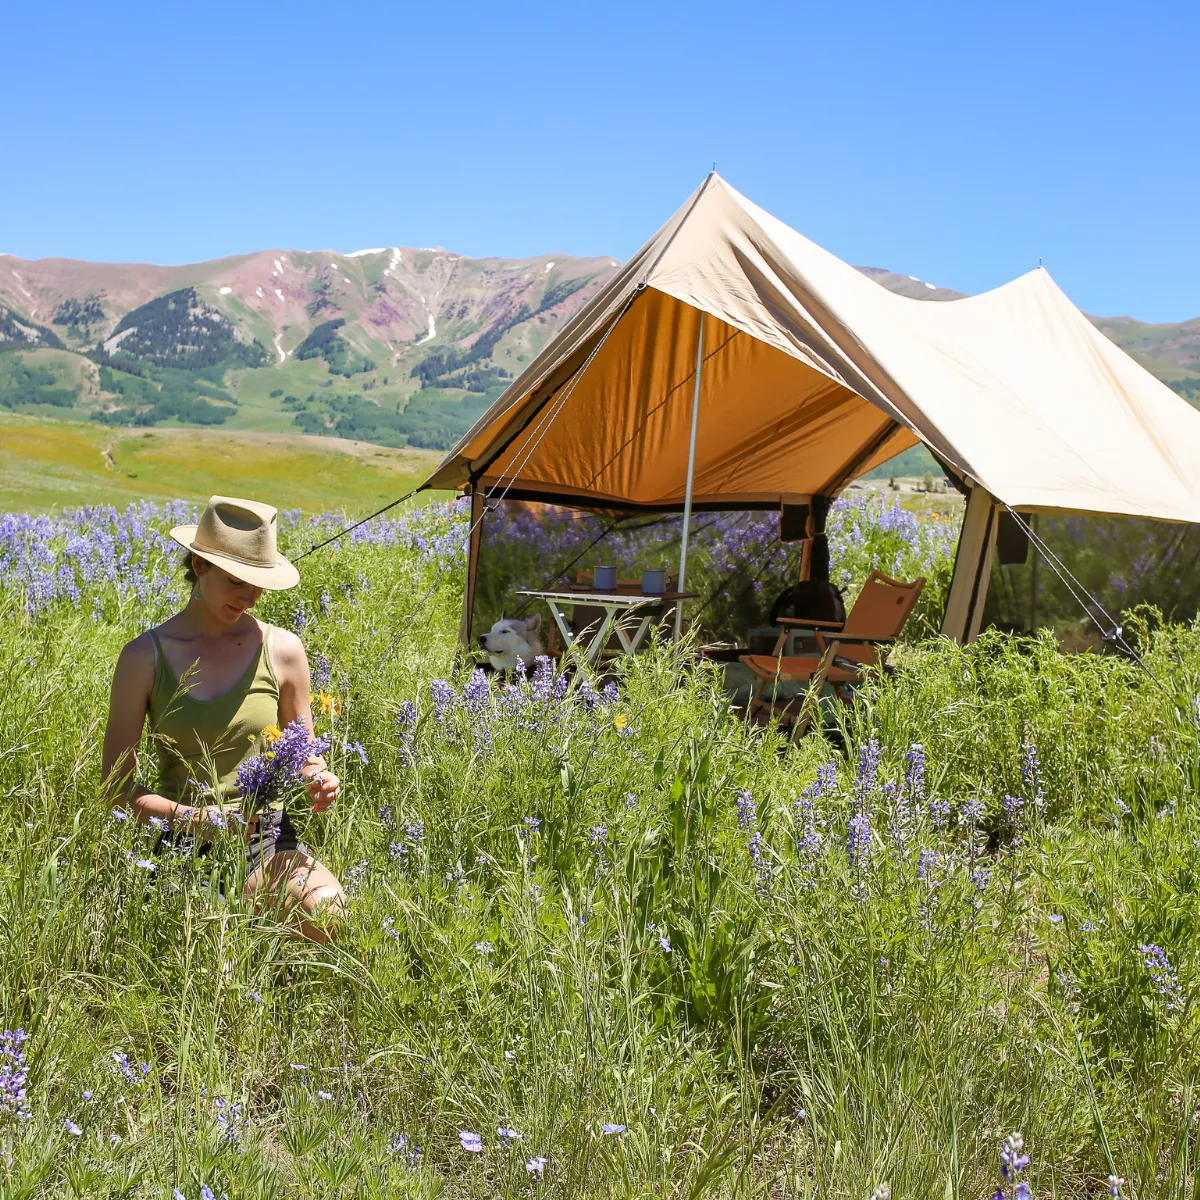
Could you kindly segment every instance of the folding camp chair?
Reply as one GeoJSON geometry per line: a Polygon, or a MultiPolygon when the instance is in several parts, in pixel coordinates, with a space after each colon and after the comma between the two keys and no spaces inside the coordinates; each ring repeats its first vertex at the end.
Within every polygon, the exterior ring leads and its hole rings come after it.
{"type": "Polygon", "coordinates": [[[780,617],[782,629],[773,655],[741,655],[740,660],[758,679],[749,704],[750,712],[774,708],[774,700],[763,700],[765,686],[781,682],[808,683],[807,693],[783,706],[783,715],[797,701],[800,709],[793,724],[793,738],[802,736],[812,722],[812,707],[804,702],[819,700],[822,689],[828,683],[842,700],[850,700],[849,686],[861,682],[868,668],[884,665],[884,649],[897,639],[925,585],[924,577],[906,584],[875,571],[870,573],[844,624],[780,617]],[[817,644],[819,655],[787,657],[782,653],[790,630],[810,632],[817,644]]]}

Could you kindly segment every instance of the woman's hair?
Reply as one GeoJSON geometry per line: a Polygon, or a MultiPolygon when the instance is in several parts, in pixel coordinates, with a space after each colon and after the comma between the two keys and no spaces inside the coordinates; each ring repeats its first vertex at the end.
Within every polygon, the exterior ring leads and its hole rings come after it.
{"type": "Polygon", "coordinates": [[[194,568],[192,552],[187,551],[183,560],[182,568],[185,579],[189,585],[193,585],[198,581],[198,576],[194,568]]]}

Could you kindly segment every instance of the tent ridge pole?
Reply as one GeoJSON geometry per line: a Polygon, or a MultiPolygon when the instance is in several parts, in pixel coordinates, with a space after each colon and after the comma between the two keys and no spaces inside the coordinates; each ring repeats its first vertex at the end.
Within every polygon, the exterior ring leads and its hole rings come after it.
{"type": "MultiPolygon", "coordinates": [[[[681,539],[680,563],[677,590],[681,593],[685,591],[688,544],[693,493],[694,475],[703,353],[704,314],[701,310],[699,314],[691,425],[681,539]]],[[[679,641],[682,630],[682,600],[678,600],[675,609],[674,640],[679,641]]]]}

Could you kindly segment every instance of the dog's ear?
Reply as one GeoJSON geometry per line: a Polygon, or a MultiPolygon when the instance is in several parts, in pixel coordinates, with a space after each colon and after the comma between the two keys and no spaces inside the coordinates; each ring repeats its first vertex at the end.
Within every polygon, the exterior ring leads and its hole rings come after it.
{"type": "Polygon", "coordinates": [[[542,622],[542,614],[539,612],[528,618],[524,621],[526,633],[536,633],[540,630],[542,622]]]}

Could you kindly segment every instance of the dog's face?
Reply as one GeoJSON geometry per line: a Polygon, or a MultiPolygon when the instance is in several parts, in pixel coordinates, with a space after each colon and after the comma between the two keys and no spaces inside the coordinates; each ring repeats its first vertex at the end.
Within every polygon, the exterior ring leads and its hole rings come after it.
{"type": "Polygon", "coordinates": [[[479,644],[488,654],[493,668],[498,671],[510,670],[520,661],[530,668],[535,658],[544,652],[540,643],[541,613],[527,619],[504,618],[496,622],[491,631],[479,637],[479,644]]]}

